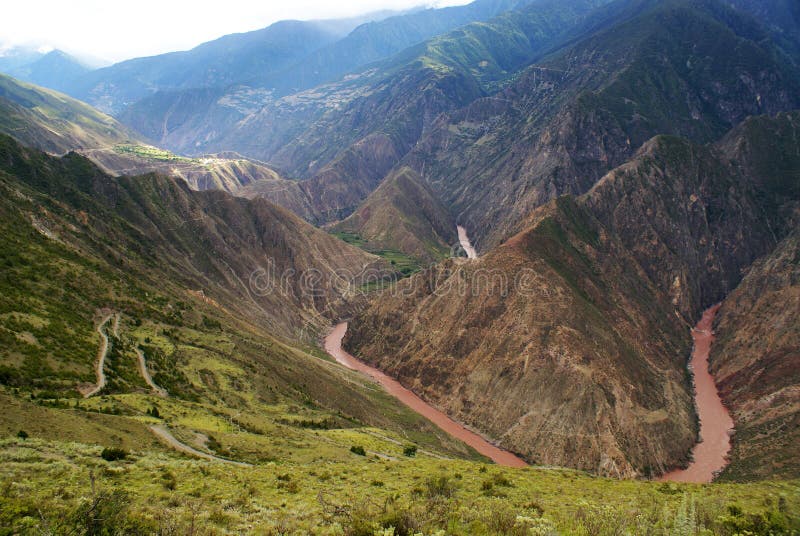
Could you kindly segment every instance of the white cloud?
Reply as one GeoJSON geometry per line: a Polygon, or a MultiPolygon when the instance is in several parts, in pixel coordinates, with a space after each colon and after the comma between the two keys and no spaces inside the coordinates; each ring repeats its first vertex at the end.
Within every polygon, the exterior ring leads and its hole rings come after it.
{"type": "Polygon", "coordinates": [[[282,19],[314,19],[352,16],[380,9],[404,9],[420,5],[455,5],[468,3],[469,0],[301,0],[279,1],[227,0],[223,1],[197,0],[147,0],[129,1],[107,0],[27,0],[23,2],[6,2],[0,22],[0,44],[57,47],[75,54],[117,61],[128,58],[186,49],[227,34],[258,29],[282,19]]]}

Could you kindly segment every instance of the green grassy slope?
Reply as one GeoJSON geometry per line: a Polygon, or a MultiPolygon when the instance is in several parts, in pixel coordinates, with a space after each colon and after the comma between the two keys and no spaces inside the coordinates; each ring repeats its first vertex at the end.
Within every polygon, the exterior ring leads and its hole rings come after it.
{"type": "Polygon", "coordinates": [[[376,258],[311,227],[289,213],[263,203],[238,200],[222,193],[193,193],[173,180],[156,176],[112,180],[79,155],[54,159],[2,138],[0,179],[2,224],[0,288],[0,382],[3,392],[16,400],[0,420],[7,434],[20,427],[49,440],[95,441],[106,446],[146,444],[147,410],[158,404],[163,421],[185,436],[211,434],[237,457],[255,462],[276,459],[307,459],[346,452],[353,437],[368,441],[367,425],[383,427],[399,442],[414,442],[442,452],[471,456],[470,450],[434,433],[434,428],[368,382],[322,358],[314,346],[338,300],[347,298],[349,282],[341,280],[347,269],[359,270],[376,263],[376,258]],[[82,400],[77,389],[95,383],[94,365],[101,339],[94,329],[99,319],[112,311],[121,314],[120,334],[111,335],[111,348],[104,368],[109,382],[99,397],[82,400]],[[288,278],[271,293],[248,276],[271,263],[277,275],[315,270],[318,285],[304,294],[301,282],[288,278]],[[166,400],[153,396],[138,373],[135,348],[144,351],[153,380],[171,394],[166,400]],[[334,446],[320,450],[309,429],[331,430],[323,442],[334,446]],[[106,414],[100,421],[86,411],[106,414]]]}
{"type": "Polygon", "coordinates": [[[88,105],[59,93],[22,82],[0,74],[0,132],[12,136],[27,145],[37,147],[48,152],[62,154],[71,150],[109,147],[119,143],[128,143],[136,140],[136,135],[112,118],[99,112],[88,105]]]}
{"type": "Polygon", "coordinates": [[[247,468],[183,459],[155,451],[136,450],[124,461],[106,462],[99,457],[100,448],[78,443],[64,444],[35,439],[21,440],[9,438],[0,440],[0,479],[23,479],[7,487],[0,499],[0,526],[3,534],[35,534],[48,529],[57,533],[116,530],[137,534],[165,533],[232,534],[238,533],[331,535],[446,534],[461,536],[544,534],[587,534],[609,536],[616,534],[754,535],[791,534],[798,529],[798,484],[790,482],[699,486],[599,479],[575,471],[537,468],[510,470],[476,463],[403,457],[397,449],[391,451],[396,461],[347,454],[340,460],[317,460],[314,464],[276,463],[247,468]],[[94,504],[98,515],[89,515],[94,504]]]}
{"type": "Polygon", "coordinates": [[[286,182],[273,170],[264,164],[252,161],[235,154],[207,155],[202,158],[186,158],[143,143],[140,136],[110,117],[77,100],[56,92],[0,75],[0,133],[9,135],[26,145],[51,153],[61,154],[71,151],[77,151],[87,156],[107,172],[114,175],[138,175],[150,172],[158,172],[183,179],[195,190],[217,189],[232,192],[251,182],[258,181],[277,182],[285,186],[286,182]]]}

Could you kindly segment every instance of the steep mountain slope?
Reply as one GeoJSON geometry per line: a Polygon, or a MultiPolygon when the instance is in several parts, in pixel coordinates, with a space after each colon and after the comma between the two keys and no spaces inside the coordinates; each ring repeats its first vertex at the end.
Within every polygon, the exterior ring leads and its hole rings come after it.
{"type": "MultiPolygon", "coordinates": [[[[475,23],[433,39],[339,82],[280,100],[247,117],[221,139],[212,141],[212,146],[226,146],[271,162],[290,176],[311,177],[309,189],[325,192],[342,192],[339,196],[329,194],[327,199],[317,195],[314,202],[324,222],[346,217],[375,188],[391,169],[413,146],[441,113],[459,108],[482,96],[533,58],[569,35],[569,30],[582,23],[592,8],[603,2],[590,0],[565,3],[540,0],[516,12],[509,12],[485,23],[475,23]]],[[[180,139],[187,133],[179,129],[180,139]]]]}
{"type": "MultiPolygon", "coordinates": [[[[688,384],[683,372],[689,341],[686,331],[702,309],[719,300],[740,281],[742,271],[758,257],[772,250],[781,236],[772,230],[790,228],[784,219],[778,227],[765,215],[791,212],[784,203],[766,202],[755,165],[742,151],[734,162],[716,148],[695,146],[678,138],[658,137],[648,142],[632,161],[608,173],[590,192],[579,198],[564,197],[534,212],[524,225],[528,229],[474,262],[443,265],[400,285],[398,292],[382,294],[352,322],[346,343],[359,356],[383,368],[456,417],[486,432],[505,446],[541,463],[570,465],[605,474],[656,474],[685,460],[694,428],[688,384]]],[[[772,179],[778,185],[799,173],[795,165],[772,179]]],[[[751,147],[745,139],[752,129],[741,129],[736,147],[751,147]]],[[[759,120],[774,126],[788,121],[786,117],[759,120]]],[[[798,155],[796,136],[783,140],[798,155]]],[[[780,149],[757,159],[779,159],[780,149]]],[[[800,197],[785,201],[796,205],[800,197]]]]}
{"type": "Polygon", "coordinates": [[[127,106],[160,90],[221,87],[257,79],[284,69],[316,50],[334,42],[350,31],[358,23],[342,21],[342,25],[297,21],[282,21],[260,30],[239,34],[232,34],[198,46],[191,50],[129,60],[90,73],[74,81],[68,89],[69,93],[109,113],[118,113],[127,106]]]}
{"type": "Polygon", "coordinates": [[[728,134],[717,145],[727,159],[731,161],[751,178],[757,191],[764,218],[768,221],[776,240],[797,228],[800,218],[798,211],[797,202],[800,197],[800,184],[796,171],[800,166],[800,151],[798,151],[798,130],[800,130],[800,112],[795,111],[771,117],[758,116],[749,118],[728,134]]]}
{"type": "Polygon", "coordinates": [[[535,208],[560,193],[584,193],[609,169],[624,162],[650,137],[657,134],[679,134],[701,142],[713,141],[748,115],[776,112],[800,107],[797,72],[779,60],[777,53],[756,23],[713,1],[691,2],[674,0],[667,2],[628,2],[608,7],[621,10],[591,35],[529,68],[513,85],[489,99],[482,99],[438,122],[403,162],[421,173],[451,211],[474,223],[480,243],[490,248],[520,229],[520,222],[535,208]]]}
{"type": "Polygon", "coordinates": [[[343,75],[360,67],[389,57],[405,49],[438,35],[446,33],[458,27],[479,21],[486,21],[507,11],[520,8],[535,0],[476,0],[465,5],[440,8],[430,8],[367,23],[357,28],[346,37],[335,43],[311,54],[300,63],[285,71],[269,82],[281,94],[292,93],[338,79],[343,75]]]}
{"type": "Polygon", "coordinates": [[[140,100],[146,100],[124,115],[129,124],[151,136],[143,127],[149,123],[164,122],[171,117],[165,114],[160,122],[153,114],[166,109],[185,108],[177,115],[187,115],[186,107],[207,104],[188,98],[197,88],[211,91],[216,99],[223,98],[232,88],[234,93],[242,89],[229,87],[242,85],[256,90],[257,99],[269,99],[273,93],[279,96],[313,87],[329,80],[337,79],[351,70],[371,62],[383,59],[423,40],[471,21],[485,20],[503,11],[525,4],[528,0],[478,0],[468,5],[439,9],[415,10],[409,13],[377,12],[350,19],[323,21],[282,21],[262,30],[227,36],[199,46],[190,51],[131,60],[94,72],[75,81],[69,89],[70,94],[87,101],[105,111],[116,114],[140,100]]]}
{"type": "Polygon", "coordinates": [[[328,311],[349,292],[345,273],[355,277],[364,269],[376,263],[376,259],[312,227],[287,211],[262,200],[251,201],[233,197],[222,192],[193,192],[183,182],[155,175],[113,178],[102,173],[85,158],[72,153],[58,161],[20,148],[11,141],[4,139],[2,169],[61,202],[68,202],[72,218],[88,220],[91,224],[87,230],[60,221],[57,228],[48,227],[46,212],[31,214],[59,242],[92,240],[105,245],[99,253],[127,267],[125,280],[140,278],[153,284],[165,278],[190,290],[202,290],[206,296],[258,324],[268,326],[274,333],[288,335],[324,325],[325,321],[318,315],[328,311]],[[321,266],[325,269],[309,280],[304,279],[308,272],[321,266]],[[159,259],[169,259],[154,273],[151,266],[159,259]],[[74,182],[65,182],[62,176],[70,177],[74,182]]]}
{"type": "MultiPolygon", "coordinates": [[[[698,147],[678,138],[659,137],[644,146],[635,160],[609,173],[586,196],[586,206],[635,257],[649,277],[670,300],[677,312],[688,321],[698,318],[703,309],[721,300],[740,280],[742,271],[757,258],[768,252],[777,244],[762,206],[757,202],[760,192],[754,179],[721,159],[711,148],[698,147]]],[[[770,205],[768,211],[778,211],[778,205],[770,205]]]]}
{"type": "Polygon", "coordinates": [[[367,241],[366,248],[371,249],[388,249],[400,251],[413,257],[424,263],[434,262],[450,254],[452,245],[457,243],[456,224],[446,209],[433,195],[420,177],[409,168],[403,168],[394,174],[386,178],[381,184],[352,215],[331,228],[337,232],[352,233],[367,241]]]}
{"type": "Polygon", "coordinates": [[[724,402],[732,411],[736,425],[731,464],[722,475],[724,479],[749,480],[777,476],[795,478],[800,472],[796,449],[800,436],[800,314],[800,235],[795,231],[770,254],[753,265],[742,282],[723,303],[715,328],[718,337],[712,350],[711,365],[724,402]]]}
{"type": "Polygon", "coordinates": [[[0,75],[0,132],[13,136],[21,142],[48,152],[61,154],[71,150],[104,147],[109,147],[119,143],[128,143],[138,138],[132,132],[112,118],[83,103],[56,92],[21,82],[4,75],[0,75]]]}
{"type": "MultiPolygon", "coordinates": [[[[256,77],[242,77],[233,88],[225,85],[197,84],[181,91],[160,86],[156,94],[131,105],[119,116],[128,124],[173,150],[190,154],[196,150],[215,151],[232,149],[262,160],[270,146],[287,144],[292,134],[282,137],[287,111],[294,122],[308,121],[302,110],[293,109],[297,98],[307,101],[302,95],[304,90],[341,79],[345,75],[366,65],[389,57],[406,48],[470,22],[487,20],[507,10],[525,5],[531,0],[477,0],[467,5],[438,9],[418,10],[361,25],[345,37],[302,58],[294,64],[275,73],[263,72],[256,77]],[[236,127],[237,123],[263,107],[278,108],[283,118],[271,126],[269,141],[260,139],[257,149],[251,148],[246,135],[236,144],[214,142],[236,127]],[[279,98],[298,93],[298,97],[283,102],[279,98]]],[[[288,129],[292,132],[309,127],[307,122],[288,129]]],[[[258,138],[264,138],[264,133],[259,133],[258,138]]],[[[319,90],[312,93],[315,97],[319,90]]]]}
{"type": "Polygon", "coordinates": [[[385,439],[372,439],[375,450],[404,439],[449,455],[473,457],[472,451],[446,437],[437,438],[432,426],[360,378],[320,358],[311,345],[329,322],[323,315],[350,295],[346,275],[377,264],[374,258],[306,224],[297,217],[262,200],[248,201],[220,192],[192,192],[180,181],[155,175],[114,179],[103,174],[85,158],[72,153],[59,160],[20,146],[5,136],[0,139],[0,366],[0,396],[6,408],[0,420],[3,435],[23,427],[40,439],[164,451],[148,428],[158,424],[200,451],[253,463],[348,459],[351,441],[364,442],[375,432],[385,439]],[[155,383],[168,392],[166,397],[153,393],[142,377],[138,359],[144,359],[155,383]],[[80,397],[94,388],[98,365],[107,379],[97,396],[80,397]],[[109,341],[104,361],[98,361],[101,329],[109,341]]]}
{"type": "Polygon", "coordinates": [[[246,159],[236,154],[210,155],[195,159],[181,157],[138,141],[138,136],[120,123],[85,104],[62,94],[0,75],[0,132],[12,136],[20,142],[47,152],[61,154],[70,151],[78,151],[91,159],[110,175],[134,175],[156,172],[182,178],[195,190],[216,189],[232,192],[253,181],[266,180],[291,188],[296,185],[280,178],[276,172],[264,164],[246,159]]]}
{"type": "Polygon", "coordinates": [[[731,5],[754,16],[766,26],[777,43],[786,50],[788,59],[797,63],[800,55],[800,6],[791,0],[731,0],[731,5]]]}
{"type": "Polygon", "coordinates": [[[614,477],[656,474],[685,460],[695,434],[690,395],[682,367],[689,343],[680,337],[686,327],[670,310],[669,302],[651,284],[630,254],[615,240],[599,234],[601,227],[568,197],[540,210],[537,225],[475,261],[447,261],[385,292],[351,322],[345,343],[358,357],[375,364],[455,418],[479,430],[532,463],[575,467],[614,477]]]}
{"type": "Polygon", "coordinates": [[[799,471],[795,454],[799,406],[800,318],[800,241],[797,230],[800,219],[800,153],[797,134],[800,129],[800,112],[769,119],[760,117],[749,119],[721,142],[722,149],[737,165],[753,177],[764,216],[778,239],[789,234],[774,250],[752,266],[740,285],[724,301],[715,327],[718,337],[711,354],[711,368],[717,379],[724,402],[733,412],[737,430],[733,443],[733,462],[722,476],[731,479],[763,478],[768,475],[796,476],[799,471]]]}

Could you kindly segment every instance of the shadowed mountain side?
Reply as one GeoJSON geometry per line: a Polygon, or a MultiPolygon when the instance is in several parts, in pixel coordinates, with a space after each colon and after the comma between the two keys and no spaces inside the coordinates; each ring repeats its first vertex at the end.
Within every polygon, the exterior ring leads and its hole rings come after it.
{"type": "Polygon", "coordinates": [[[445,207],[438,201],[419,176],[409,168],[403,168],[386,178],[381,184],[351,216],[331,228],[335,231],[353,233],[366,240],[368,248],[400,251],[417,259],[424,264],[435,262],[450,254],[452,245],[457,242],[456,225],[445,207]]]}
{"type": "Polygon", "coordinates": [[[194,192],[181,181],[157,175],[110,178],[83,157],[72,153],[59,160],[20,147],[6,137],[3,141],[2,170],[25,181],[32,187],[69,204],[71,212],[83,214],[90,225],[73,229],[62,224],[50,231],[63,242],[94,240],[107,245],[106,254],[125,266],[129,277],[138,277],[155,282],[165,278],[191,291],[203,291],[205,296],[279,335],[296,336],[302,330],[309,339],[328,323],[323,314],[335,315],[332,309],[351,293],[348,277],[354,278],[368,267],[381,265],[376,258],[348,245],[309,225],[293,214],[264,200],[251,201],[220,192],[194,192]]]}

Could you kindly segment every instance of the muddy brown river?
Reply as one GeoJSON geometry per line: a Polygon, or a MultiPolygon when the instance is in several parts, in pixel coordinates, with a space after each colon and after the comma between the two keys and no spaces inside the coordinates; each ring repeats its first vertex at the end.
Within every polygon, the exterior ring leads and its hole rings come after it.
{"type": "Polygon", "coordinates": [[[365,374],[375,380],[390,394],[414,411],[426,418],[448,434],[462,441],[481,454],[491,459],[499,465],[511,467],[526,467],[526,463],[515,455],[492,444],[479,435],[467,429],[462,425],[454,421],[442,412],[429,405],[411,391],[402,386],[398,381],[390,377],[381,371],[358,360],[343,349],[341,343],[349,325],[345,322],[337,325],[324,341],[324,345],[326,352],[342,365],[365,374]]]}
{"type": "Polygon", "coordinates": [[[714,340],[713,322],[720,304],[705,311],[702,318],[692,332],[694,347],[691,359],[696,393],[695,397],[700,426],[700,441],[693,449],[693,462],[685,469],[671,471],[659,479],[665,481],[700,483],[712,482],[717,472],[727,466],[727,456],[731,447],[729,432],[734,428],[733,420],[721,400],[713,376],[709,373],[708,360],[711,346],[714,340]]]}

